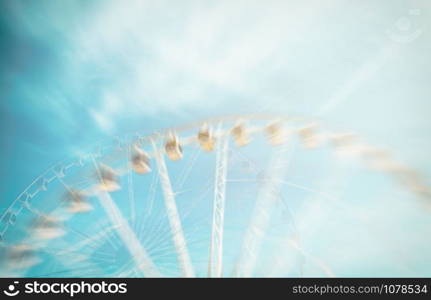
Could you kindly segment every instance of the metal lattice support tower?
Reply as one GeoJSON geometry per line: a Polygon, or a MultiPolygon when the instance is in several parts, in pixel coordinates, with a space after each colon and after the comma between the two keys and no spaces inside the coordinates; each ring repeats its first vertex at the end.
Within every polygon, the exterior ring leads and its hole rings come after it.
{"type": "Polygon", "coordinates": [[[154,142],[153,143],[154,153],[158,169],[158,172],[161,186],[163,190],[165,205],[172,235],[173,240],[177,253],[178,261],[184,277],[193,277],[195,276],[188,250],[176,204],[175,197],[162,151],[159,150],[154,142]]]}
{"type": "Polygon", "coordinates": [[[210,251],[208,275],[210,277],[222,277],[223,247],[223,238],[224,216],[225,203],[226,181],[227,168],[228,150],[228,141],[227,137],[220,137],[217,147],[216,161],[215,180],[214,200],[213,207],[213,218],[210,251]]]}
{"type": "MultiPolygon", "coordinates": [[[[128,222],[124,217],[119,209],[107,191],[98,191],[97,196],[101,204],[118,234],[136,263],[139,270],[143,272],[146,277],[160,277],[161,275],[145,249],[136,236],[134,231],[131,228],[128,222]]],[[[97,173],[100,179],[102,177],[96,162],[93,157],[93,162],[97,173]]]]}
{"type": "Polygon", "coordinates": [[[251,222],[248,227],[243,241],[241,254],[235,268],[235,276],[240,277],[248,277],[252,276],[254,269],[260,250],[262,241],[270,224],[271,214],[274,206],[279,197],[283,177],[286,169],[287,145],[283,145],[276,148],[270,162],[257,197],[251,222]]]}

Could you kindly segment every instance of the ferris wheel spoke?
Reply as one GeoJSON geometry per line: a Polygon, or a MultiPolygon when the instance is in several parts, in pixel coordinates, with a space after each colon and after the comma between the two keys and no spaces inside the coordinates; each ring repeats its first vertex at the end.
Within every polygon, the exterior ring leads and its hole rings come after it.
{"type": "MultiPolygon", "coordinates": [[[[132,222],[135,220],[136,216],[136,208],[135,210],[136,205],[134,192],[133,179],[133,170],[132,168],[128,168],[127,176],[128,188],[128,194],[130,210],[130,218],[132,222]]],[[[128,157],[131,157],[131,149],[129,149],[133,146],[129,145],[127,153],[128,157]]]]}
{"type": "Polygon", "coordinates": [[[182,173],[178,178],[174,185],[175,186],[177,190],[179,190],[183,187],[191,172],[198,158],[202,152],[200,147],[197,147],[195,151],[192,158],[190,163],[188,165],[183,171],[182,173]]]}
{"type": "Polygon", "coordinates": [[[217,144],[215,179],[214,191],[213,214],[211,240],[208,273],[208,277],[222,277],[223,250],[223,239],[224,217],[225,202],[227,169],[228,149],[228,139],[225,137],[221,137],[217,144]]]}
{"type": "Polygon", "coordinates": [[[159,181],[159,177],[156,175],[154,175],[151,181],[151,182],[148,194],[147,201],[149,207],[145,213],[145,217],[146,217],[150,216],[153,210],[153,208],[157,192],[157,188],[159,181]]]}
{"type": "Polygon", "coordinates": [[[155,220],[150,222],[150,219],[145,225],[143,221],[143,225],[139,227],[141,227],[140,231],[137,232],[138,235],[146,240],[148,249],[150,252],[152,243],[156,240],[160,240],[162,241],[167,238],[165,236],[169,236],[170,228],[167,227],[164,219],[160,219],[157,221],[155,220]]]}
{"type": "MultiPolygon", "coordinates": [[[[71,245],[65,245],[64,249],[58,249],[56,252],[57,255],[66,255],[72,253],[84,253],[91,254],[89,253],[105,254],[107,255],[111,253],[101,251],[100,247],[104,243],[106,238],[110,233],[114,231],[113,227],[107,228],[108,229],[103,229],[99,232],[91,236],[91,237],[69,226],[69,232],[76,234],[84,238],[80,240],[80,241],[71,245]]],[[[114,249],[112,245],[110,246],[114,249]]]]}
{"type": "MultiPolygon", "coordinates": [[[[152,261],[147,252],[136,236],[134,231],[131,228],[127,220],[126,220],[108,192],[100,190],[95,194],[112,223],[117,226],[115,228],[118,233],[120,238],[123,242],[132,256],[139,269],[143,272],[145,276],[153,277],[157,277],[161,276],[155,265],[152,261]]],[[[93,163],[100,180],[103,180],[97,164],[93,156],[93,163]]]]}
{"type": "Polygon", "coordinates": [[[274,149],[274,153],[269,163],[269,166],[266,171],[266,176],[269,180],[264,180],[258,194],[251,221],[246,231],[243,242],[240,255],[235,267],[234,274],[238,277],[251,277],[260,251],[262,241],[268,229],[274,204],[276,203],[282,185],[282,181],[286,167],[280,167],[287,158],[287,144],[286,144],[274,149]]]}
{"type": "Polygon", "coordinates": [[[194,277],[194,271],[188,251],[186,242],[182,228],[181,220],[179,216],[175,200],[175,195],[173,191],[165,160],[162,152],[157,147],[155,143],[152,143],[158,170],[159,178],[164,195],[165,205],[170,226],[173,240],[177,253],[178,260],[184,277],[194,277]]]}
{"type": "MultiPolygon", "coordinates": [[[[55,274],[57,272],[70,272],[74,273],[79,270],[84,271],[85,268],[87,270],[92,269],[94,273],[103,274],[103,271],[99,267],[96,262],[99,261],[110,264],[111,262],[105,261],[111,254],[106,254],[105,253],[103,257],[98,251],[96,255],[93,248],[89,251],[72,251],[61,249],[50,248],[48,249],[43,249],[42,251],[47,254],[55,258],[59,263],[63,271],[57,271],[53,270],[51,274],[55,274]]],[[[81,274],[88,275],[88,271],[81,274]]],[[[47,277],[51,275],[46,274],[47,277]]]]}

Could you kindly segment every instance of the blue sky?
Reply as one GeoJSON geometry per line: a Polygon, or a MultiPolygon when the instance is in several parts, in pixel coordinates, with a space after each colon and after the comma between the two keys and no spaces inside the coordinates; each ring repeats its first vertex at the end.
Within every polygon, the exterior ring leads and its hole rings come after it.
{"type": "Polygon", "coordinates": [[[136,131],[145,132],[215,115],[261,112],[273,112],[317,117],[333,127],[357,131],[372,143],[393,149],[398,158],[422,171],[429,183],[431,166],[428,155],[431,151],[430,92],[431,65],[430,54],[431,4],[428,0],[358,1],[239,1],[37,1],[1,0],[0,33],[2,37],[0,62],[0,128],[1,132],[0,207],[5,207],[37,176],[57,161],[86,151],[98,141],[106,141],[136,131]]]}

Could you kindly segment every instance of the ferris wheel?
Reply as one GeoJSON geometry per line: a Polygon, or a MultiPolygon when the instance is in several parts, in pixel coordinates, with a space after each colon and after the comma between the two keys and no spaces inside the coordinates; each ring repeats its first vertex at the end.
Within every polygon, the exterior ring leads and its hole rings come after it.
{"type": "Polygon", "coordinates": [[[410,193],[429,201],[430,191],[417,171],[395,159],[389,150],[367,145],[358,134],[330,130],[315,120],[285,116],[263,115],[241,115],[209,119],[155,132],[149,135],[129,135],[108,144],[98,145],[94,151],[56,164],[41,175],[16,198],[0,217],[0,276],[67,277],[213,277],[336,276],[330,265],[307,249],[297,225],[298,219],[297,211],[307,209],[311,199],[319,198],[336,207],[347,205],[339,197],[321,189],[324,184],[341,182],[350,168],[340,168],[347,161],[365,169],[392,177],[410,193]]]}

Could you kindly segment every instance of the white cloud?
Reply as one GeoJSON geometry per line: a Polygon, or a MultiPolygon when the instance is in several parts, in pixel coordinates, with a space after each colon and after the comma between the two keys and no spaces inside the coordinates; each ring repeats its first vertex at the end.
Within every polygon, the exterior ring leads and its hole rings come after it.
{"type": "Polygon", "coordinates": [[[126,99],[129,105],[142,113],[153,114],[163,112],[176,112],[188,107],[218,107],[231,103],[231,99],[214,98],[214,90],[224,92],[251,96],[260,91],[259,83],[264,73],[274,69],[274,64],[281,64],[287,71],[293,58],[277,61],[277,57],[288,57],[290,53],[287,42],[291,39],[301,35],[297,28],[299,24],[304,28],[313,21],[321,6],[329,5],[314,1],[314,10],[297,2],[273,1],[269,2],[233,1],[220,1],[216,3],[190,3],[160,2],[156,4],[146,1],[128,1],[126,5],[115,1],[103,6],[94,16],[84,22],[76,37],[76,54],[81,63],[95,62],[102,70],[110,71],[116,82],[115,86],[106,88],[126,99]],[[115,72],[117,68],[128,71],[120,75],[115,72]]]}

